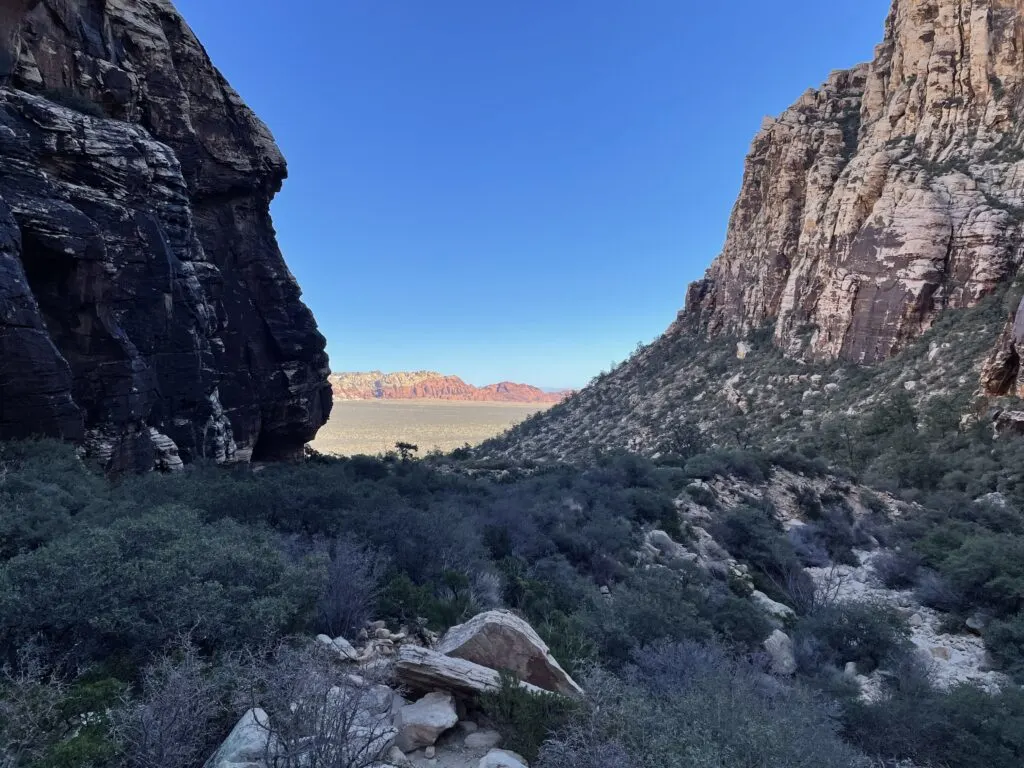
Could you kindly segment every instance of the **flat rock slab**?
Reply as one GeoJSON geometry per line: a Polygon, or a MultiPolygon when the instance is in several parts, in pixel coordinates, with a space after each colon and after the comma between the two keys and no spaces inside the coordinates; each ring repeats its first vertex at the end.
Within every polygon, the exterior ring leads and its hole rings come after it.
{"type": "MultiPolygon", "coordinates": [[[[500,689],[500,675],[494,670],[466,660],[445,655],[419,646],[405,645],[399,649],[394,667],[397,678],[405,685],[413,690],[426,691],[441,689],[465,696],[471,696],[500,689]]],[[[541,694],[542,689],[527,683],[521,683],[522,688],[541,694]]]]}

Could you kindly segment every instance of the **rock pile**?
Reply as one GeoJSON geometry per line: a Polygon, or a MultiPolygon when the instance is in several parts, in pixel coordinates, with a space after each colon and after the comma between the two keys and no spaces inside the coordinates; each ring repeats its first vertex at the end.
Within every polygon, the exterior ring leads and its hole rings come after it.
{"type": "MultiPolygon", "coordinates": [[[[318,636],[315,642],[343,668],[351,669],[345,685],[331,690],[338,709],[350,708],[355,700],[358,709],[345,733],[353,751],[372,756],[376,768],[406,768],[420,765],[441,768],[528,768],[523,757],[498,748],[502,737],[497,731],[483,730],[467,716],[477,695],[500,688],[500,669],[517,673],[525,690],[582,697],[584,691],[563,669],[545,644],[528,623],[508,611],[489,611],[451,629],[430,648],[406,629],[393,634],[382,622],[372,623],[361,635],[361,649],[341,637],[318,636]],[[359,672],[369,676],[386,668],[393,671],[398,689],[368,682],[359,672]],[[411,702],[402,693],[415,697],[411,702]]],[[[266,768],[282,747],[276,742],[274,725],[264,709],[247,710],[218,751],[207,762],[204,768],[266,768]]]]}

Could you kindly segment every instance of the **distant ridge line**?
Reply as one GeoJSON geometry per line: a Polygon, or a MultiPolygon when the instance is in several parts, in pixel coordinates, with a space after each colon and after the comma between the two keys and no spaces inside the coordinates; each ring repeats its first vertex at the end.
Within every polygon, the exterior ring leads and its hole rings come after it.
{"type": "Polygon", "coordinates": [[[334,400],[399,400],[412,399],[458,401],[532,403],[558,403],[570,395],[572,390],[546,391],[536,386],[506,381],[479,387],[467,383],[458,376],[441,374],[437,371],[385,372],[380,371],[360,372],[341,372],[332,374],[329,378],[334,400]]]}

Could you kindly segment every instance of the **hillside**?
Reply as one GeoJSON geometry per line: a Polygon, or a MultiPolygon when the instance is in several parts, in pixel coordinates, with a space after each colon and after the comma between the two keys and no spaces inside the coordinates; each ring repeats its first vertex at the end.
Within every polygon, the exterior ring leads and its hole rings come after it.
{"type": "Polygon", "coordinates": [[[548,392],[530,385],[506,382],[477,387],[464,382],[461,378],[428,371],[384,373],[376,371],[364,373],[334,373],[329,378],[334,400],[436,400],[459,401],[534,403],[556,403],[564,400],[569,392],[548,392]]]}
{"type": "Polygon", "coordinates": [[[484,450],[519,457],[578,459],[599,449],[624,449],[650,454],[668,451],[680,434],[694,428],[715,445],[797,443],[844,415],[866,414],[891,387],[901,387],[918,406],[942,397],[963,415],[1019,424],[1020,346],[1024,339],[1024,308],[1017,279],[1024,248],[1024,75],[1019,46],[1023,3],[947,0],[917,3],[895,2],[873,61],[832,75],[820,89],[808,91],[779,118],[768,119],[754,140],[724,246],[702,280],[689,287],[684,308],[662,337],[564,403],[527,423],[484,450]]]}

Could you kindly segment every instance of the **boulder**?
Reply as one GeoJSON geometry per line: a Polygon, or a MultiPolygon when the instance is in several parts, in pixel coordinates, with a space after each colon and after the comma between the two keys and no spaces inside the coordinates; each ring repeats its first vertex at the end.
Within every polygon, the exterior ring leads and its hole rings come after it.
{"type": "Polygon", "coordinates": [[[334,638],[322,634],[317,636],[316,640],[327,649],[335,652],[344,660],[355,661],[359,659],[359,654],[351,644],[342,637],[334,638]]]}
{"type": "Polygon", "coordinates": [[[795,617],[795,613],[793,609],[783,604],[772,599],[762,592],[755,590],[751,595],[751,599],[754,604],[765,613],[772,617],[783,621],[795,617]]]}
{"type": "Polygon", "coordinates": [[[204,764],[204,768],[240,768],[252,766],[264,766],[269,750],[270,742],[269,717],[263,709],[255,708],[245,713],[213,756],[204,764]]]}
{"type": "Polygon", "coordinates": [[[780,630],[776,630],[764,641],[763,645],[771,660],[771,669],[774,674],[784,676],[790,676],[794,674],[797,668],[793,650],[793,643],[789,636],[780,630]]]}
{"type": "Polygon", "coordinates": [[[427,695],[416,702],[402,707],[395,719],[395,726],[398,731],[394,744],[405,753],[434,744],[440,735],[457,724],[458,720],[453,695],[447,692],[435,692],[427,695]]]}
{"type": "Polygon", "coordinates": [[[504,750],[494,749],[482,758],[478,764],[478,768],[529,768],[528,764],[525,759],[516,753],[504,750]]]}
{"type": "Polygon", "coordinates": [[[508,611],[491,611],[479,615],[464,624],[451,628],[440,641],[436,649],[439,653],[469,661],[494,670],[508,670],[515,673],[524,681],[545,690],[575,697],[583,697],[583,690],[562,668],[551,654],[547,646],[527,622],[508,611]]]}
{"type": "MultiPolygon", "coordinates": [[[[464,695],[473,696],[484,692],[498,690],[500,686],[500,676],[495,670],[461,659],[452,657],[418,646],[407,645],[400,648],[394,666],[395,675],[406,686],[413,690],[426,691],[441,689],[464,695]]],[[[521,683],[523,687],[536,693],[542,690],[527,683],[521,683]]]]}

